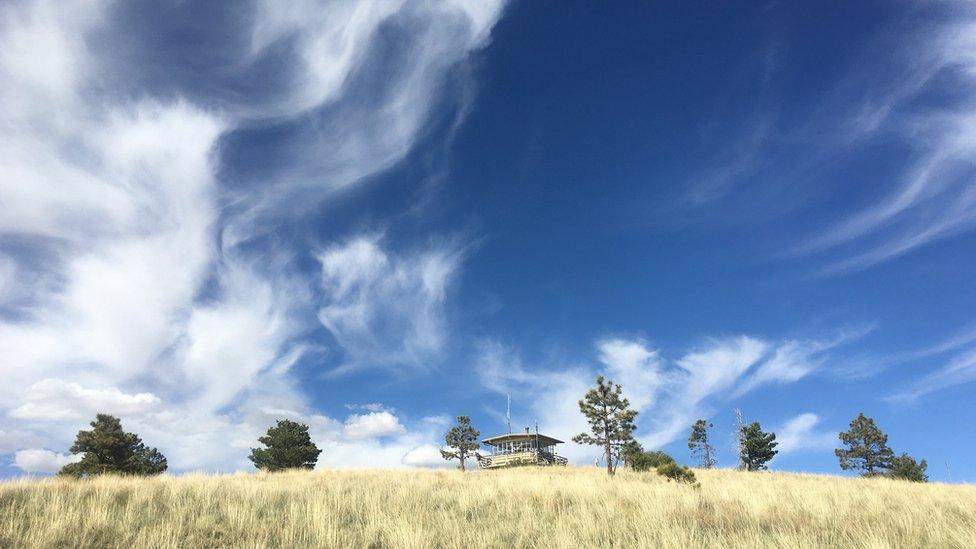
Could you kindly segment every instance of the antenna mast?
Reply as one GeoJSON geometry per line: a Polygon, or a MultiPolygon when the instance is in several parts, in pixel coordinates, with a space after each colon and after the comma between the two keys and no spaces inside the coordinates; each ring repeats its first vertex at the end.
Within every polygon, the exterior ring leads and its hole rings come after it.
{"type": "Polygon", "coordinates": [[[736,455],[738,462],[737,469],[743,469],[745,465],[742,458],[742,452],[744,443],[743,436],[744,438],[743,432],[744,422],[741,410],[737,408],[735,410],[735,431],[734,436],[735,446],[733,449],[736,455]]]}
{"type": "Polygon", "coordinates": [[[507,408],[506,417],[507,421],[508,433],[510,434],[512,433],[511,424],[511,403],[510,394],[507,394],[507,408]]]}

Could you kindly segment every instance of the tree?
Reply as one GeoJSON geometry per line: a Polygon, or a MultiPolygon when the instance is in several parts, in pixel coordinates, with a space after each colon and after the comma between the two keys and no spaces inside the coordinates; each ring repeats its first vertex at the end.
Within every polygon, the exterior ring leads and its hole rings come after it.
{"type": "Polygon", "coordinates": [[[463,473],[465,470],[465,460],[469,458],[474,452],[477,458],[476,451],[479,447],[478,437],[480,436],[480,432],[473,427],[468,416],[456,416],[457,423],[445,434],[445,444],[453,450],[449,451],[441,450],[442,457],[446,460],[451,460],[455,459],[459,460],[459,468],[463,473]]]}
{"type": "Polygon", "coordinates": [[[91,422],[92,431],[79,431],[70,450],[73,454],[83,454],[81,461],[65,465],[58,474],[67,476],[86,477],[109,473],[146,476],[160,474],[168,468],[166,458],[155,448],[146,447],[136,434],[124,431],[118,418],[105,414],[97,414],[95,421],[91,422]]]}
{"type": "Polygon", "coordinates": [[[656,468],[656,472],[670,481],[674,481],[678,483],[683,483],[690,484],[694,486],[698,486],[696,482],[696,477],[693,471],[686,466],[682,466],[673,461],[662,464],[656,468]]]}
{"type": "Polygon", "coordinates": [[[303,424],[286,419],[277,421],[276,426],[269,428],[266,434],[257,440],[267,448],[252,448],[249,458],[258,469],[274,472],[290,469],[313,469],[321,452],[311,439],[308,426],[303,424]]]}
{"type": "Polygon", "coordinates": [[[845,470],[856,470],[861,471],[863,476],[875,476],[891,468],[891,463],[894,453],[887,445],[887,435],[876,426],[874,420],[861,413],[850,423],[849,431],[839,433],[839,438],[846,447],[842,449],[836,449],[835,454],[839,459],[840,467],[845,470]]]}
{"type": "Polygon", "coordinates": [[[761,426],[757,421],[743,427],[742,430],[743,439],[742,444],[741,459],[748,471],[755,471],[765,469],[767,463],[778,453],[775,449],[778,443],[775,441],[776,437],[774,433],[766,433],[761,430],[761,426]]]}
{"type": "Polygon", "coordinates": [[[644,450],[641,444],[637,440],[632,440],[622,446],[620,450],[620,459],[624,464],[633,466],[634,460],[639,459],[642,454],[644,454],[644,450]]]}
{"type": "Polygon", "coordinates": [[[716,460],[714,456],[714,449],[709,442],[707,430],[713,426],[712,424],[707,422],[703,419],[699,419],[693,425],[688,441],[688,446],[693,456],[697,457],[702,468],[713,468],[716,464],[716,460]]]}
{"type": "Polygon", "coordinates": [[[601,375],[596,378],[597,386],[586,393],[583,400],[579,400],[579,407],[590,425],[591,433],[582,433],[572,438],[575,443],[602,446],[609,476],[615,473],[616,462],[620,456],[620,450],[633,440],[632,434],[635,427],[634,420],[638,413],[629,408],[629,401],[622,396],[621,385],[608,381],[601,375]]]}
{"type": "Polygon", "coordinates": [[[892,478],[917,482],[927,482],[928,478],[926,474],[927,462],[923,458],[919,463],[905,452],[899,456],[893,457],[891,461],[891,467],[888,476],[892,478]]]}
{"type": "Polygon", "coordinates": [[[670,463],[675,463],[675,460],[669,455],[662,451],[657,451],[643,452],[643,451],[633,457],[629,463],[634,471],[642,472],[657,468],[670,463]]]}

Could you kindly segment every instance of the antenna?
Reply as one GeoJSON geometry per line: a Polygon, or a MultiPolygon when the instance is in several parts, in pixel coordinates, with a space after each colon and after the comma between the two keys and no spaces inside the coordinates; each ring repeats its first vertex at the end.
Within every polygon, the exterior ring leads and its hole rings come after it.
{"type": "Polygon", "coordinates": [[[539,450],[539,437],[538,426],[538,422],[539,421],[535,420],[535,449],[537,453],[539,450]]]}
{"type": "Polygon", "coordinates": [[[737,468],[740,469],[744,468],[744,464],[742,458],[742,450],[744,442],[742,429],[744,425],[743,415],[740,409],[736,408],[735,411],[735,421],[734,446],[732,450],[736,455],[738,461],[737,468]]]}
{"type": "Polygon", "coordinates": [[[508,433],[510,434],[512,433],[511,424],[511,403],[510,394],[507,394],[507,408],[506,417],[507,421],[508,433]]]}

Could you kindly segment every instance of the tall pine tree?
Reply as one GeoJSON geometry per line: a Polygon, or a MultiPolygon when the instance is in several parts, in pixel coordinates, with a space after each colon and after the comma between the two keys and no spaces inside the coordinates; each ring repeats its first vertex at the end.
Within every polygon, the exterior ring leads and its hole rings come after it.
{"type": "Polygon", "coordinates": [[[597,386],[586,393],[583,400],[579,401],[580,410],[586,418],[590,426],[590,433],[582,433],[572,438],[575,443],[602,446],[608,474],[613,475],[622,449],[627,447],[633,440],[632,434],[635,428],[634,420],[638,413],[630,409],[629,401],[622,396],[622,387],[611,380],[607,382],[602,375],[596,377],[597,386]]]}
{"type": "Polygon", "coordinates": [[[861,413],[850,423],[849,431],[841,432],[838,436],[846,448],[835,449],[835,454],[839,460],[840,467],[845,470],[856,470],[861,472],[863,476],[873,476],[881,474],[890,469],[894,455],[892,450],[887,444],[888,436],[878,428],[873,419],[861,413]]]}
{"type": "Polygon", "coordinates": [[[691,451],[693,457],[697,457],[702,468],[713,468],[716,464],[716,460],[714,456],[714,449],[711,445],[708,436],[708,431],[713,425],[707,422],[703,419],[699,419],[693,425],[688,441],[688,446],[691,451]]]}
{"type": "Polygon", "coordinates": [[[775,434],[763,432],[758,422],[754,422],[742,428],[743,440],[742,438],[741,460],[748,471],[754,471],[766,469],[766,464],[779,452],[774,449],[777,445],[775,434]]]}
{"type": "Polygon", "coordinates": [[[465,470],[465,461],[474,454],[479,447],[478,437],[480,436],[480,432],[473,427],[468,416],[457,416],[456,420],[457,424],[448,431],[445,436],[445,443],[451,450],[447,451],[441,450],[442,457],[446,460],[452,460],[457,459],[460,463],[459,468],[463,473],[465,470]]]}

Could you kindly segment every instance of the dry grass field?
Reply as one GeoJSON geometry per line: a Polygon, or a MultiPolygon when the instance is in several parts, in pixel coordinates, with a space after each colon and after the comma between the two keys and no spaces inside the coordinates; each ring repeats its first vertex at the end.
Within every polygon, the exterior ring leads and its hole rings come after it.
{"type": "Polygon", "coordinates": [[[0,547],[73,547],[77,546],[144,547],[559,547],[976,547],[976,487],[779,473],[743,473],[731,471],[698,471],[701,489],[670,483],[652,473],[622,472],[610,480],[599,469],[570,467],[468,472],[444,471],[334,471],[218,476],[197,475],[83,480],[19,480],[0,483],[0,547]]]}

